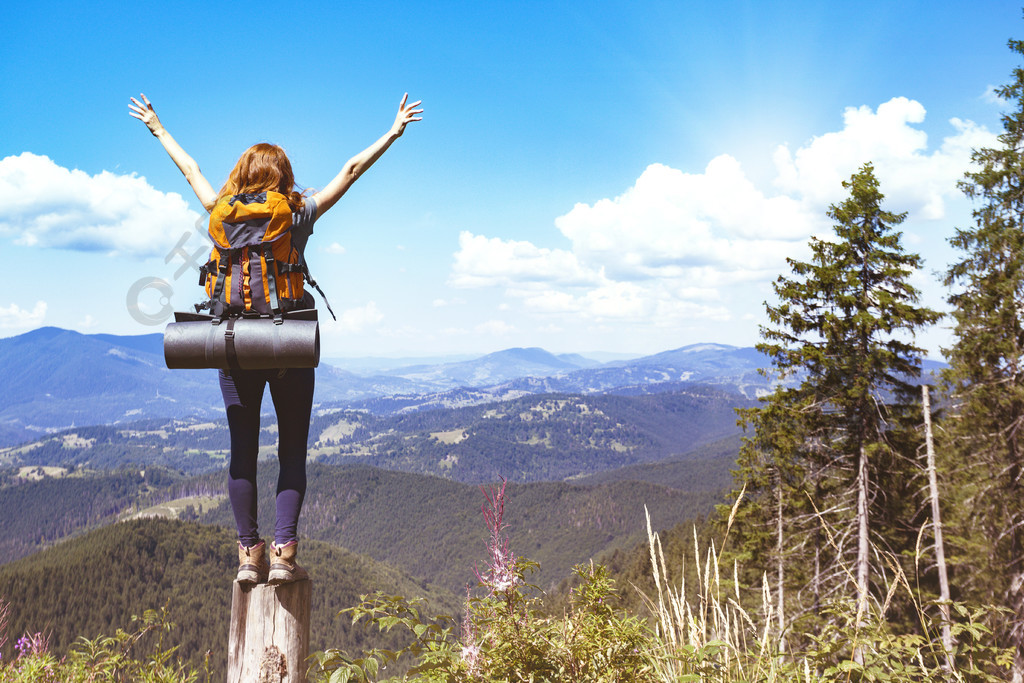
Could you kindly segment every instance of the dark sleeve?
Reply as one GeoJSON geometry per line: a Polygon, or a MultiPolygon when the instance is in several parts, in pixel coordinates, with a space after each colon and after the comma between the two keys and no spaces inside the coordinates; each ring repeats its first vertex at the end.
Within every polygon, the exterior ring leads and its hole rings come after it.
{"type": "Polygon", "coordinates": [[[311,198],[305,198],[303,207],[300,210],[293,213],[292,240],[299,250],[303,251],[310,236],[312,235],[314,223],[317,217],[317,204],[315,200],[311,198]]]}
{"type": "Polygon", "coordinates": [[[317,201],[311,197],[304,200],[304,204],[301,210],[297,212],[298,224],[307,235],[312,235],[314,224],[317,218],[317,201]]]}

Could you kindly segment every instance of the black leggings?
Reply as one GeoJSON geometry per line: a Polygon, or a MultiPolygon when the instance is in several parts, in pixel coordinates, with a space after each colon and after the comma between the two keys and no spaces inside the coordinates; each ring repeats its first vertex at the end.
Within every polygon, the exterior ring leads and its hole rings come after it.
{"type": "Polygon", "coordinates": [[[269,385],[278,420],[278,452],[280,471],[277,485],[275,543],[281,545],[297,540],[297,524],[306,488],[306,454],[314,387],[314,370],[310,368],[286,370],[248,370],[220,371],[219,379],[226,410],[230,434],[230,458],[228,490],[240,541],[244,546],[256,545],[260,539],[257,524],[257,465],[260,427],[260,411],[265,385],[269,385]]]}

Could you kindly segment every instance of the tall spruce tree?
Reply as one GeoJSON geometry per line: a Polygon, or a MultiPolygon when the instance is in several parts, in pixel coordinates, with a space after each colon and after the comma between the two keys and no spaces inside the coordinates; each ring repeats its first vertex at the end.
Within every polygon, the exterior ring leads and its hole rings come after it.
{"type": "Polygon", "coordinates": [[[793,276],[780,276],[774,286],[780,303],[766,306],[770,324],[760,330],[765,341],[759,345],[783,379],[799,380],[798,385],[783,385],[743,417],[756,431],[741,455],[739,476],[763,491],[761,509],[767,512],[762,529],[775,529],[774,554],[778,558],[782,530],[778,515],[788,516],[793,532],[788,547],[803,558],[789,579],[805,583],[789,586],[786,592],[806,596],[793,614],[839,591],[855,597],[862,615],[867,613],[872,587],[872,546],[891,544],[895,551],[902,545],[890,532],[894,509],[906,503],[906,496],[894,495],[893,487],[911,487],[913,465],[906,456],[902,423],[916,407],[913,379],[920,375],[921,350],[911,342],[915,331],[938,320],[939,313],[918,305],[919,293],[908,281],[921,259],[903,250],[896,228],[906,216],[882,210],[883,198],[871,164],[866,164],[844,184],[849,198],[829,208],[835,234],[832,240],[811,239],[811,261],[788,260],[793,276]],[[827,522],[838,548],[830,550],[819,526],[827,522]],[[840,566],[853,567],[853,586],[840,566]],[[885,489],[872,483],[885,478],[885,489]],[[807,511],[809,498],[817,511],[807,511]],[[780,505],[779,495],[790,500],[780,505]]]}
{"type": "MultiPolygon", "coordinates": [[[[1021,319],[1024,302],[1024,68],[1015,68],[1012,82],[996,91],[1014,109],[1002,117],[1003,130],[997,147],[977,150],[972,155],[974,167],[960,184],[962,191],[976,202],[973,227],[959,229],[949,242],[965,255],[948,269],[944,283],[954,289],[948,299],[955,322],[953,346],[947,350],[947,385],[955,399],[953,416],[944,422],[955,458],[959,502],[951,512],[965,512],[953,524],[959,540],[961,565],[955,583],[968,599],[1012,608],[1015,617],[995,625],[1001,645],[1016,647],[1013,680],[1024,681],[1024,488],[1021,481],[1024,462],[1024,326],[1021,319]]],[[[1024,56],[1024,41],[1009,41],[1010,50],[1024,56]]]]}

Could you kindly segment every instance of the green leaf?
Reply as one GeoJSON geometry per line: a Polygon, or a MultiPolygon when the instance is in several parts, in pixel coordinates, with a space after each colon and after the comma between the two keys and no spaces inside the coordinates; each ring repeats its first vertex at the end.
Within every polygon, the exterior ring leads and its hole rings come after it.
{"type": "Polygon", "coordinates": [[[329,679],[329,683],[348,683],[352,678],[351,671],[347,668],[339,668],[332,673],[329,679]]]}
{"type": "Polygon", "coordinates": [[[364,664],[364,668],[370,678],[376,678],[378,673],[379,667],[378,661],[374,658],[368,658],[364,664]]]}

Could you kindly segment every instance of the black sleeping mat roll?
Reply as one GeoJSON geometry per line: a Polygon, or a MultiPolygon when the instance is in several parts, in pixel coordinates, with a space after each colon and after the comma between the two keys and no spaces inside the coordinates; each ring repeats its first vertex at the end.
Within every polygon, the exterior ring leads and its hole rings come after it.
{"type": "Polygon", "coordinates": [[[217,368],[222,369],[272,369],[316,367],[319,362],[320,348],[318,323],[315,309],[288,312],[280,324],[270,317],[252,318],[226,318],[215,325],[213,316],[187,313],[175,313],[176,322],[168,324],[164,334],[164,354],[167,367],[173,369],[217,368]]]}

